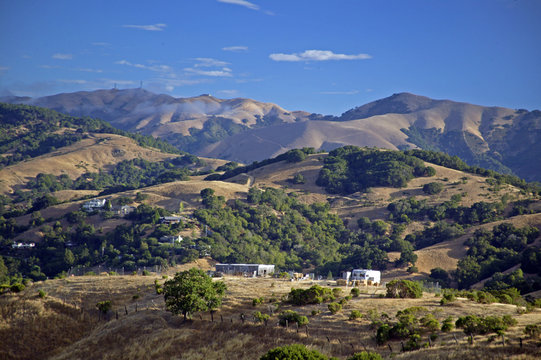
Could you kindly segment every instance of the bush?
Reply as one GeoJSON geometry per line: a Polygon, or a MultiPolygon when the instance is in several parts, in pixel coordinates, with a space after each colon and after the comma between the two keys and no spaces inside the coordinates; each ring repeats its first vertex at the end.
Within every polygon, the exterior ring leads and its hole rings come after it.
{"type": "Polygon", "coordinates": [[[456,300],[456,298],[454,294],[452,293],[445,293],[440,301],[440,305],[445,305],[456,300]]]}
{"type": "Polygon", "coordinates": [[[382,345],[386,343],[390,338],[390,333],[391,327],[387,324],[383,324],[377,329],[376,336],[376,341],[378,345],[382,345]]]}
{"type": "Polygon", "coordinates": [[[448,317],[443,321],[441,329],[442,332],[449,332],[453,330],[454,328],[454,323],[452,317],[448,317]]]}
{"type": "Polygon", "coordinates": [[[267,323],[270,317],[271,316],[267,314],[263,314],[259,311],[255,311],[253,315],[256,322],[262,322],[267,323]]]}
{"type": "Polygon", "coordinates": [[[436,182],[430,182],[432,183],[428,183],[423,186],[423,191],[427,194],[428,194],[432,195],[440,193],[443,189],[443,184],[436,182]]]}
{"type": "Polygon", "coordinates": [[[357,310],[352,310],[349,316],[349,320],[354,320],[362,318],[362,314],[357,310]]]}
{"type": "Polygon", "coordinates": [[[359,297],[360,293],[360,289],[356,287],[352,288],[350,292],[351,294],[351,296],[355,297],[359,297]]]}
{"type": "Polygon", "coordinates": [[[356,353],[352,356],[346,359],[349,360],[383,360],[383,358],[376,352],[367,351],[363,351],[359,353],[356,353]]]}
{"type": "Polygon", "coordinates": [[[455,324],[457,328],[462,328],[465,334],[469,335],[472,334],[487,334],[492,332],[498,334],[503,334],[507,330],[509,326],[512,326],[516,324],[516,320],[509,315],[505,315],[501,318],[496,316],[480,317],[473,315],[468,315],[458,319],[455,324]]]}
{"type": "Polygon", "coordinates": [[[420,321],[421,325],[427,329],[429,331],[434,332],[440,329],[440,325],[439,321],[435,318],[433,314],[426,314],[420,321]]]}
{"type": "Polygon", "coordinates": [[[111,301],[108,300],[106,301],[97,302],[96,307],[101,313],[105,314],[112,308],[112,304],[111,301]]]}
{"type": "Polygon", "coordinates": [[[286,326],[286,319],[288,324],[291,324],[296,323],[300,326],[308,324],[308,320],[306,316],[302,316],[297,313],[297,312],[290,310],[286,310],[279,315],[279,324],[282,326],[286,326]]]}
{"type": "Polygon", "coordinates": [[[386,285],[387,288],[386,297],[391,298],[421,298],[423,293],[422,288],[420,284],[409,280],[393,280],[386,285]]]}
{"type": "Polygon", "coordinates": [[[46,298],[47,294],[45,293],[46,292],[40,289],[38,292],[38,296],[41,298],[46,298]]]}
{"type": "Polygon", "coordinates": [[[315,350],[311,350],[307,349],[304,345],[298,344],[293,344],[275,348],[270,350],[259,359],[262,360],[328,360],[328,357],[322,354],[315,350]]]}
{"type": "Polygon", "coordinates": [[[526,326],[524,330],[524,333],[530,337],[536,339],[540,337],[541,335],[541,325],[535,324],[526,325],[526,326]]]}
{"type": "Polygon", "coordinates": [[[11,292],[18,293],[24,290],[25,289],[25,285],[21,283],[15,283],[10,286],[10,288],[11,292]]]}
{"type": "Polygon", "coordinates": [[[328,307],[329,311],[333,314],[335,314],[342,310],[342,305],[338,303],[334,302],[329,304],[328,303],[328,307]]]}
{"type": "Polygon", "coordinates": [[[256,307],[257,306],[263,303],[264,303],[264,298],[262,297],[258,298],[254,298],[252,301],[252,306],[256,307]]]}
{"type": "Polygon", "coordinates": [[[308,289],[292,289],[287,297],[287,302],[299,306],[311,304],[318,304],[323,302],[323,297],[330,298],[333,293],[330,288],[324,288],[318,285],[314,285],[308,289]]]}

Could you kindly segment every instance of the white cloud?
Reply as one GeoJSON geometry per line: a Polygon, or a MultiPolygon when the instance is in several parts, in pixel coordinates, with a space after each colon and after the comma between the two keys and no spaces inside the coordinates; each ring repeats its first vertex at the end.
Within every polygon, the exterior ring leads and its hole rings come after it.
{"type": "Polygon", "coordinates": [[[53,54],[52,57],[53,59],[64,60],[72,60],[73,56],[74,55],[70,54],[56,53],[57,54],[53,54]]]}
{"type": "Polygon", "coordinates": [[[167,25],[162,23],[157,23],[159,24],[147,25],[122,25],[122,27],[127,28],[131,28],[143,30],[148,31],[163,31],[167,25]]]}
{"type": "Polygon", "coordinates": [[[232,73],[231,69],[225,67],[219,70],[203,70],[195,68],[185,68],[184,70],[187,72],[198,75],[214,77],[232,77],[232,73]]]}
{"type": "Polygon", "coordinates": [[[87,80],[73,79],[60,79],[59,82],[71,84],[77,84],[79,85],[88,84],[88,82],[87,80]]]}
{"type": "Polygon", "coordinates": [[[122,65],[130,66],[136,68],[148,70],[156,72],[169,72],[172,70],[170,66],[166,65],[156,64],[158,65],[147,65],[135,63],[132,63],[126,60],[120,60],[115,62],[115,64],[122,65]]]}
{"type": "Polygon", "coordinates": [[[60,66],[52,65],[40,65],[37,67],[45,69],[55,69],[60,68],[60,66]]]}
{"type": "Polygon", "coordinates": [[[234,89],[229,89],[231,90],[221,90],[217,92],[225,96],[233,97],[238,95],[239,91],[234,89]]]}
{"type": "Polygon", "coordinates": [[[110,43],[106,42],[93,42],[91,43],[93,46],[106,47],[110,47],[111,45],[110,43]]]}
{"type": "Polygon", "coordinates": [[[100,69],[84,68],[77,68],[76,71],[86,72],[95,73],[101,73],[104,71],[100,69]]]}
{"type": "Polygon", "coordinates": [[[259,6],[250,2],[243,0],[216,0],[219,2],[231,4],[238,5],[254,10],[259,10],[259,6]]]}
{"type": "Polygon", "coordinates": [[[0,67],[0,71],[5,71],[9,70],[9,67],[1,66],[0,67]]]}
{"type": "Polygon", "coordinates": [[[329,95],[354,95],[359,93],[359,91],[357,90],[352,90],[350,91],[326,91],[320,92],[320,94],[329,95]]]}
{"type": "Polygon", "coordinates": [[[246,46],[231,46],[227,47],[223,47],[222,49],[223,51],[240,52],[248,51],[248,47],[246,46]]]}
{"type": "Polygon", "coordinates": [[[230,64],[227,62],[211,58],[195,58],[195,60],[199,62],[193,66],[198,67],[222,67],[230,64]]]}
{"type": "Polygon", "coordinates": [[[275,61],[287,61],[291,62],[306,61],[318,61],[341,60],[363,60],[373,58],[367,54],[355,54],[351,55],[343,54],[336,54],[331,51],[325,50],[307,50],[301,53],[284,54],[282,53],[274,53],[269,55],[269,58],[275,61]]]}

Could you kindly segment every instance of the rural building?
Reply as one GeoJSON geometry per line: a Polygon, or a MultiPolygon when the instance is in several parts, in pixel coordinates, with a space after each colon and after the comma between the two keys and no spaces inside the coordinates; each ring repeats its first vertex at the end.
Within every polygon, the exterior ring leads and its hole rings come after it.
{"type": "Polygon", "coordinates": [[[86,202],[82,205],[83,210],[88,211],[93,211],[97,209],[100,209],[104,207],[106,202],[106,199],[93,199],[86,202]]]}
{"type": "Polygon", "coordinates": [[[237,274],[239,275],[244,274],[249,275],[264,276],[274,274],[275,270],[275,265],[257,264],[216,264],[216,271],[221,272],[225,274],[237,274]]]}
{"type": "Polygon", "coordinates": [[[136,208],[134,206],[124,205],[116,209],[116,213],[119,215],[124,216],[129,214],[134,211],[135,211],[136,208]]]}
{"type": "Polygon", "coordinates": [[[166,216],[164,217],[160,217],[160,223],[165,224],[174,224],[179,223],[182,219],[181,217],[175,216],[166,216]]]}
{"type": "Polygon", "coordinates": [[[12,244],[12,248],[17,249],[26,249],[33,248],[35,247],[35,243],[29,243],[15,242],[12,244]]]}
{"type": "Polygon", "coordinates": [[[164,236],[160,237],[159,241],[163,243],[170,243],[175,244],[173,243],[178,243],[182,242],[183,238],[179,235],[175,235],[177,236],[164,236]]]}

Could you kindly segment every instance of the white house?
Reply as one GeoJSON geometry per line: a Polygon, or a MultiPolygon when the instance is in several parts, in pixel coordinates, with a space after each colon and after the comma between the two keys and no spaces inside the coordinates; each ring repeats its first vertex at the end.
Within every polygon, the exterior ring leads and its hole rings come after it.
{"type": "Polygon", "coordinates": [[[106,202],[106,199],[93,199],[86,202],[82,205],[83,210],[88,211],[93,211],[97,209],[100,209],[104,207],[106,202]]]}
{"type": "Polygon", "coordinates": [[[381,283],[381,272],[376,270],[360,269],[355,269],[351,272],[351,276],[350,280],[363,280],[370,281],[373,283],[381,283]]]}
{"type": "Polygon", "coordinates": [[[173,243],[178,243],[182,242],[183,238],[179,235],[175,236],[164,236],[160,237],[159,241],[163,243],[170,243],[175,244],[173,243]]]}
{"type": "Polygon", "coordinates": [[[272,275],[275,271],[275,265],[257,264],[216,264],[216,271],[221,272],[225,274],[245,274],[261,276],[272,275]]]}

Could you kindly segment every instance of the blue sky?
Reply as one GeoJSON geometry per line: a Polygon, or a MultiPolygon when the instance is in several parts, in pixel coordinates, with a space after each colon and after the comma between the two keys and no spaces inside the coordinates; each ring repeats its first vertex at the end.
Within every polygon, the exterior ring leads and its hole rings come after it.
{"type": "Polygon", "coordinates": [[[337,115],[351,108],[399,92],[410,92],[434,98],[533,110],[541,107],[541,0],[333,0],[165,0],[147,1],[125,0],[59,1],[1,0],[0,8],[0,94],[39,96],[82,90],[139,87],[141,80],[145,89],[178,97],[187,97],[208,93],[221,98],[244,97],[275,103],[289,110],[298,110],[337,115]]]}

